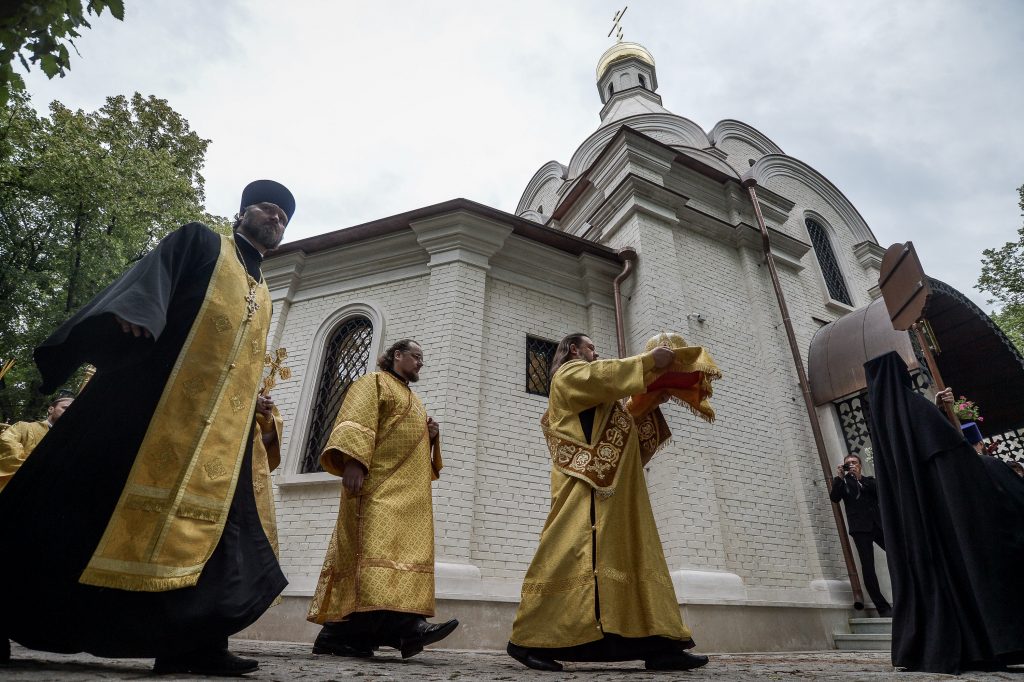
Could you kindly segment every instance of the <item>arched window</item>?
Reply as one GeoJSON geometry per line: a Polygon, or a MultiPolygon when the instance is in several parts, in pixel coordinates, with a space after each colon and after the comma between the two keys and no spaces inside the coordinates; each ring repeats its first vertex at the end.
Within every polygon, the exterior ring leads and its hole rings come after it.
{"type": "Polygon", "coordinates": [[[609,83],[608,88],[608,94],[609,98],[613,96],[614,94],[614,85],[611,83],[609,83]]]}
{"type": "Polygon", "coordinates": [[[638,74],[639,83],[640,87],[647,89],[647,85],[645,77],[643,74],[638,74]]]}
{"type": "Polygon", "coordinates": [[[811,218],[806,218],[805,223],[831,299],[852,306],[852,301],[826,231],[821,225],[811,218]]]}
{"type": "Polygon", "coordinates": [[[349,387],[356,379],[365,374],[369,363],[374,326],[368,318],[360,316],[345,319],[334,331],[327,342],[324,362],[313,401],[313,408],[305,450],[299,469],[300,473],[323,472],[319,462],[320,455],[329,437],[341,405],[349,387]]]}

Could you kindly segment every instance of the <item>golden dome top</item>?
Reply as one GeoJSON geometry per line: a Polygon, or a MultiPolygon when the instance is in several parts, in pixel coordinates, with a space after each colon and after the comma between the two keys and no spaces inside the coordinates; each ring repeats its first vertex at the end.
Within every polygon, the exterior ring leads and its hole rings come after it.
{"type": "Polygon", "coordinates": [[[597,68],[597,79],[600,80],[611,64],[615,61],[629,57],[635,57],[645,62],[653,67],[655,64],[654,58],[648,50],[638,43],[626,42],[618,42],[603,53],[599,60],[597,68]]]}

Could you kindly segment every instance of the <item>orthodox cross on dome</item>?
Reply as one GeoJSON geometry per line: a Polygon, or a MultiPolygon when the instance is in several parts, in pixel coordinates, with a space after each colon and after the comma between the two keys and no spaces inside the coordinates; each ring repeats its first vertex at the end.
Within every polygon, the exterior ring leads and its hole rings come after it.
{"type": "Polygon", "coordinates": [[[613,25],[607,37],[611,37],[614,33],[616,36],[617,42],[621,42],[623,38],[623,29],[621,23],[622,18],[628,9],[628,5],[621,10],[617,12],[613,18],[613,25]]]}

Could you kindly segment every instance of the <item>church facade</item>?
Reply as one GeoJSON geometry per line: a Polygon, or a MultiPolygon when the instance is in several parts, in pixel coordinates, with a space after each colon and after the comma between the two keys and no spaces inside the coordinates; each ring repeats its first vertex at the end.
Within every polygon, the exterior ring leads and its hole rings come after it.
{"type": "MultiPolygon", "coordinates": [[[[317,458],[348,382],[369,370],[387,343],[406,336],[420,341],[426,362],[415,390],[441,427],[445,467],[434,489],[438,616],[459,617],[463,624],[447,644],[471,649],[505,646],[524,573],[533,556],[549,504],[550,461],[538,422],[546,406],[546,362],[554,343],[569,332],[588,331],[604,357],[616,355],[615,280],[619,279],[626,353],[637,353],[655,333],[672,330],[709,349],[723,372],[712,399],[718,419],[711,425],[670,404],[664,409],[674,438],[647,467],[647,481],[675,590],[700,648],[710,651],[831,648],[833,631],[845,631],[853,601],[835,522],[749,196],[741,183],[754,180],[802,356],[818,328],[873,300],[882,250],[856,209],[829,180],[744,122],[724,120],[707,130],[661,106],[654,58],[641,45],[618,42],[599,61],[600,124],[566,163],[546,162],[527,183],[514,216],[461,198],[285,245],[264,263],[274,302],[270,348],[286,347],[292,375],[272,392],[286,420],[282,464],[274,476],[282,564],[290,582],[284,601],[245,633],[260,638],[311,640],[317,629],[303,620],[338,511],[341,481],[318,470],[317,458]]],[[[834,468],[845,452],[837,411],[829,405],[817,409],[834,468]]]]}

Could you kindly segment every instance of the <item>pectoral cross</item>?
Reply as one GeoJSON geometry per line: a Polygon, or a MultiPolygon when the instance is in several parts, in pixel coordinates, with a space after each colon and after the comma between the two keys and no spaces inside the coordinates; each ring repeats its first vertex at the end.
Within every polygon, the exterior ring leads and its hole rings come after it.
{"type": "Polygon", "coordinates": [[[617,42],[621,42],[623,38],[623,31],[621,23],[621,19],[628,9],[628,4],[621,11],[617,12],[613,18],[613,25],[607,37],[611,37],[614,32],[616,34],[617,42]]]}
{"type": "Polygon", "coordinates": [[[264,365],[270,368],[270,372],[264,380],[260,391],[260,395],[265,395],[272,388],[276,385],[276,377],[279,376],[283,380],[288,380],[291,376],[291,369],[282,365],[283,361],[287,358],[287,352],[285,348],[278,348],[277,350],[266,355],[264,361],[264,365]]]}
{"type": "Polygon", "coordinates": [[[259,310],[260,306],[256,299],[256,286],[254,281],[250,283],[249,292],[245,298],[247,305],[247,315],[246,320],[251,320],[255,312],[259,310]]]}

